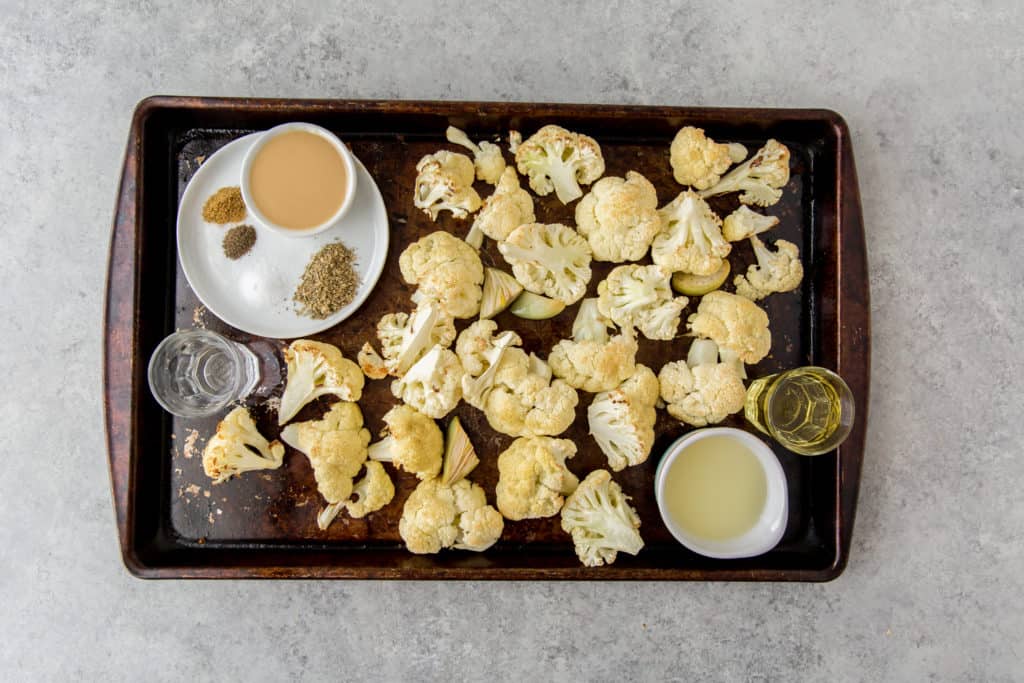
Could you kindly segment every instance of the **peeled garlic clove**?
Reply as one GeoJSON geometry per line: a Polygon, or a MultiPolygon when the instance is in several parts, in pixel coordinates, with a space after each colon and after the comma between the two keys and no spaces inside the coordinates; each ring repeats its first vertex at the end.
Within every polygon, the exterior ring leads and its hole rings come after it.
{"type": "Polygon", "coordinates": [[[679,272],[673,274],[671,280],[672,287],[676,292],[689,296],[702,296],[721,287],[728,277],[731,269],[729,261],[723,261],[722,266],[712,274],[703,276],[679,272]]]}
{"type": "Polygon", "coordinates": [[[536,320],[542,320],[551,318],[562,312],[565,308],[565,303],[559,300],[550,298],[530,292],[524,290],[515,300],[509,309],[512,314],[523,319],[536,320]]]}
{"type": "Polygon", "coordinates": [[[480,319],[489,319],[503,311],[522,293],[523,287],[514,277],[507,273],[498,269],[488,267],[485,271],[482,293],[482,299],[480,315],[480,319]]]}

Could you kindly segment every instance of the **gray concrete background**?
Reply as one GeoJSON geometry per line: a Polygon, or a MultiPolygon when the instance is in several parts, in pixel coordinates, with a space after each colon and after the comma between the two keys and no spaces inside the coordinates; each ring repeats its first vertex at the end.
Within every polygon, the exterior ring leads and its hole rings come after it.
{"type": "Polygon", "coordinates": [[[620,3],[370,3],[332,6],[284,2],[0,2],[0,312],[4,341],[0,373],[5,379],[0,425],[6,456],[0,470],[0,678],[7,680],[319,679],[544,678],[724,680],[1008,680],[1024,678],[1024,525],[1021,393],[1024,270],[1024,145],[1020,113],[1024,107],[1024,13],[1019,2],[842,2],[620,3]],[[828,585],[500,584],[250,582],[143,582],[129,577],[120,564],[109,493],[100,398],[100,329],[110,218],[130,112],[138,100],[152,93],[302,97],[425,98],[835,108],[851,124],[864,199],[875,320],[870,434],[850,567],[839,581],[828,585]]]}

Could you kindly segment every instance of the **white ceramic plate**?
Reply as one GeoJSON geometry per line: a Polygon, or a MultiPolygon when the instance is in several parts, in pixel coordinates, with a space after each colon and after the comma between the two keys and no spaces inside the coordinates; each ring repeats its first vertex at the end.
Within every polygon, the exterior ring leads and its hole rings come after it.
{"type": "Polygon", "coordinates": [[[310,335],[332,327],[349,317],[365,301],[381,275],[388,251],[389,227],[385,204],[373,179],[357,159],[357,186],[355,200],[348,213],[338,225],[322,233],[306,237],[287,237],[270,231],[248,216],[245,222],[257,229],[257,240],[251,251],[236,261],[230,260],[223,253],[222,242],[228,227],[207,223],[202,219],[202,207],[208,197],[223,186],[239,186],[242,163],[246,153],[261,133],[255,133],[233,141],[208,158],[190,180],[179,205],[177,221],[177,247],[184,274],[200,301],[219,318],[240,330],[264,337],[290,339],[310,335]],[[322,321],[299,315],[292,297],[308,261],[323,245],[340,239],[355,251],[361,284],[352,302],[322,321]]]}

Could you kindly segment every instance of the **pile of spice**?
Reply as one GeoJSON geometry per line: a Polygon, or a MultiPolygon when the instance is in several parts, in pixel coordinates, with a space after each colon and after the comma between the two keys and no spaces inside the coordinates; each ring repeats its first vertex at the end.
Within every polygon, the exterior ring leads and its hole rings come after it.
{"type": "Polygon", "coordinates": [[[203,219],[208,222],[219,224],[235,223],[244,220],[246,213],[246,208],[241,194],[240,187],[224,187],[219,189],[205,201],[202,211],[203,219]]]}
{"type": "Polygon", "coordinates": [[[300,305],[299,313],[317,319],[325,319],[352,301],[358,289],[360,282],[358,274],[354,269],[355,253],[342,242],[338,241],[326,245],[315,254],[307,265],[292,299],[300,305]]]}
{"type": "Polygon", "coordinates": [[[251,225],[241,225],[230,228],[225,235],[223,242],[223,251],[225,256],[232,260],[237,260],[249,252],[255,243],[257,235],[256,230],[251,225]]]}

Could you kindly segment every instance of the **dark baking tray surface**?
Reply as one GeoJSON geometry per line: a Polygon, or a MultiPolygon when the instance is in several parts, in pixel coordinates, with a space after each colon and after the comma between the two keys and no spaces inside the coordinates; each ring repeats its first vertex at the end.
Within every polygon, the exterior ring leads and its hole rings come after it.
{"type": "MultiPolygon", "coordinates": [[[[105,408],[113,494],[124,563],[133,574],[155,578],[275,578],[763,580],[823,581],[837,577],[847,564],[867,422],[870,341],[867,268],[859,194],[847,125],[836,113],[820,110],[727,109],[444,102],[253,100],[156,97],[139,103],[130,131],[111,243],[105,326],[105,408]],[[397,494],[391,506],[360,521],[341,516],[325,533],[318,530],[314,518],[321,504],[306,459],[291,452],[278,472],[249,474],[214,488],[202,474],[200,451],[217,420],[186,421],[166,415],[149,395],[144,373],[152,349],[171,331],[200,323],[241,341],[251,338],[202,311],[178,264],[175,243],[177,201],[202,159],[237,137],[295,119],[326,126],[347,141],[381,187],[393,234],[387,265],[377,289],[352,319],[315,337],[336,344],[352,358],[383,312],[411,308],[397,268],[398,253],[410,242],[437,228],[464,235],[469,223],[442,218],[436,225],[411,205],[415,161],[444,144],[444,128],[451,123],[468,130],[474,139],[556,123],[595,136],[603,147],[610,176],[637,169],[655,184],[662,205],[679,191],[668,166],[668,144],[679,126],[700,125],[715,139],[742,141],[753,150],[771,136],[783,141],[792,151],[792,177],[781,202],[769,211],[783,220],[775,234],[800,244],[807,274],[801,290],[765,300],[773,332],[773,353],[750,371],[754,377],[797,365],[818,364],[837,370],[854,390],[858,419],[851,437],[835,452],[814,458],[800,457],[775,447],[790,485],[790,515],[786,535],[777,548],[761,557],[728,561],[704,558],[679,547],[660,522],[651,487],[660,451],[688,429],[662,414],[657,425],[658,440],[648,463],[614,474],[639,511],[646,546],[636,558],[621,554],[612,567],[582,568],[556,518],[507,524],[500,543],[484,553],[451,551],[428,557],[406,553],[397,534],[397,520],[416,479],[401,472],[394,476],[397,494]],[[194,430],[201,438],[191,449],[187,443],[194,430]]],[[[484,461],[472,475],[493,500],[497,455],[512,439],[492,432],[479,412],[463,403],[458,410],[484,461]]],[[[527,349],[545,352],[571,325],[573,306],[552,322],[514,321],[527,349]]],[[[585,429],[585,410],[592,397],[581,392],[578,422],[565,435],[581,448],[569,467],[581,475],[606,463],[585,429]]],[[[394,401],[385,382],[370,382],[361,403],[370,432],[379,432],[382,415],[394,401]]],[[[642,344],[640,358],[657,372],[663,362],[684,357],[689,341],[681,337],[673,344],[642,344]]],[[[538,220],[572,222],[572,213],[551,197],[537,200],[538,220]]],[[[277,434],[272,415],[258,408],[253,411],[264,434],[277,434]]],[[[734,271],[753,260],[748,244],[741,244],[732,255],[734,271]]],[[[734,196],[712,200],[722,215],[737,205],[734,196]]],[[[324,409],[315,403],[298,416],[308,420],[324,409]]],[[[611,267],[597,264],[591,290],[611,267]]],[[[489,244],[484,262],[503,263],[489,244]]],[[[738,415],[723,424],[749,428],[738,415]]],[[[499,326],[511,326],[513,318],[498,317],[499,326]]]]}

